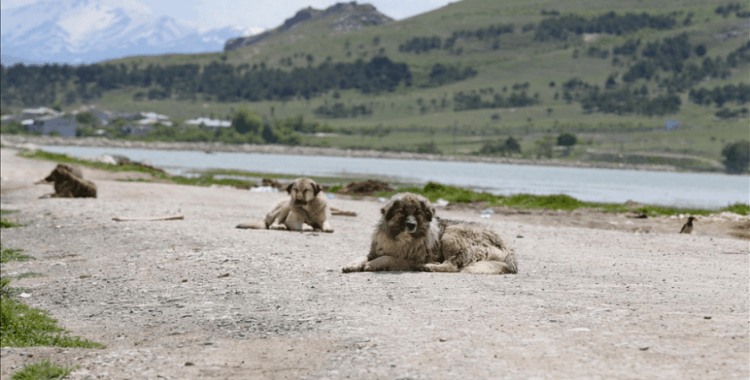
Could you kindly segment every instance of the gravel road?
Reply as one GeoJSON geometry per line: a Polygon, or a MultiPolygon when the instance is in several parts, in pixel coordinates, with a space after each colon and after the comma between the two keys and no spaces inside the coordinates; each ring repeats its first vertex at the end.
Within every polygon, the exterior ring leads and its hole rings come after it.
{"type": "Polygon", "coordinates": [[[0,378],[5,379],[25,364],[47,358],[60,364],[81,366],[70,379],[490,379],[570,378],[611,379],[748,379],[750,350],[748,241],[723,237],[656,232],[646,233],[530,223],[497,213],[487,220],[465,210],[438,210],[438,216],[479,221],[494,227],[517,251],[519,274],[502,276],[398,272],[341,274],[341,267],[368,250],[371,230],[379,215],[380,202],[333,198],[332,206],[358,212],[358,217],[333,216],[333,234],[234,229],[238,223],[260,219],[281,194],[155,183],[117,182],[114,174],[85,169],[84,176],[98,184],[98,199],[37,199],[53,187],[32,184],[51,171],[55,163],[18,158],[13,150],[3,148],[2,153],[2,208],[20,210],[11,217],[28,226],[2,230],[2,246],[22,249],[37,260],[3,265],[4,275],[15,276],[32,271],[42,276],[14,280],[12,286],[26,288],[28,304],[48,311],[71,333],[105,344],[106,349],[2,348],[0,378]],[[185,220],[149,222],[114,222],[112,217],[146,217],[184,214],[185,220]]]}

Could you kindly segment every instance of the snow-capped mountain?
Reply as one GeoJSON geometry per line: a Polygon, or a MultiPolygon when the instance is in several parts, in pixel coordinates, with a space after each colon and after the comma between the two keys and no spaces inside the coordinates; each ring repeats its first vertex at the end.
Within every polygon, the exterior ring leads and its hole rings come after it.
{"type": "Polygon", "coordinates": [[[201,30],[195,25],[167,16],[156,15],[149,7],[135,0],[42,0],[25,6],[0,10],[0,46],[3,64],[12,64],[19,61],[29,63],[65,63],[72,64],[96,62],[126,56],[177,53],[193,53],[221,51],[226,40],[249,32],[240,28],[230,26],[219,29],[201,30]]]}

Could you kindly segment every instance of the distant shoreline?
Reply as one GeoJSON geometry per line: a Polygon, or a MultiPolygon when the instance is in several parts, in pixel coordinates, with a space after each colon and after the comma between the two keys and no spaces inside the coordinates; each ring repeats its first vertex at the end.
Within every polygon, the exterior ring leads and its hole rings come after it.
{"type": "MultiPolygon", "coordinates": [[[[566,161],[547,159],[526,159],[495,157],[471,156],[455,156],[401,152],[387,152],[375,150],[362,150],[316,147],[273,145],[258,145],[252,144],[232,145],[220,143],[196,142],[154,142],[119,140],[91,137],[74,138],[39,136],[1,135],[0,140],[3,146],[15,147],[26,144],[58,146],[100,147],[134,149],[172,150],[214,152],[295,155],[326,156],[361,158],[376,158],[410,160],[440,161],[451,162],[471,162],[495,164],[524,165],[562,167],[613,169],[664,172],[677,172],[676,167],[669,165],[638,165],[617,163],[597,162],[566,161]]],[[[704,172],[688,171],[697,173],[708,174],[704,172]]]]}

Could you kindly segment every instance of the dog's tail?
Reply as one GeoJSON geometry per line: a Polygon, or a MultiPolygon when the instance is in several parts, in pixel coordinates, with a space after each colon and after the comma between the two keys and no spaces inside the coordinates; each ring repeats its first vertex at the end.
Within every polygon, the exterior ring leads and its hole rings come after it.
{"type": "Polygon", "coordinates": [[[358,213],[351,211],[347,211],[338,209],[334,207],[330,207],[331,213],[332,215],[347,216],[356,217],[358,213]]]}
{"type": "Polygon", "coordinates": [[[243,223],[237,225],[236,228],[245,229],[268,229],[268,227],[264,221],[259,221],[255,222],[243,223]]]}
{"type": "Polygon", "coordinates": [[[517,269],[516,265],[512,265],[505,262],[499,261],[477,261],[465,267],[461,271],[461,273],[478,274],[513,274],[517,273],[517,269]]]}
{"type": "Polygon", "coordinates": [[[497,246],[492,248],[492,254],[487,255],[484,260],[479,260],[468,265],[461,269],[461,273],[480,274],[517,274],[517,264],[513,249],[501,246],[497,246]]]}

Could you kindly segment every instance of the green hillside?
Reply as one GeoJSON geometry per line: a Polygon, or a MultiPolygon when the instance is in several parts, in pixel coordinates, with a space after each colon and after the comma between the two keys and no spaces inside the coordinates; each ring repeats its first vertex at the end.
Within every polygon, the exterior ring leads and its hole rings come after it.
{"type": "MultiPolygon", "coordinates": [[[[721,4],[689,0],[652,2],[635,0],[525,1],[464,0],[408,19],[348,32],[333,31],[329,25],[337,16],[310,22],[242,49],[208,54],[129,57],[104,63],[124,68],[197,64],[203,69],[229,67],[228,81],[215,86],[235,87],[243,75],[253,78],[273,69],[306,74],[305,81],[314,81],[324,73],[317,68],[344,63],[356,68],[358,60],[367,65],[376,57],[386,57],[390,62],[407,64],[410,78],[369,92],[359,87],[324,88],[312,83],[313,91],[290,89],[290,96],[267,95],[267,99],[249,99],[240,86],[223,95],[220,88],[207,92],[180,93],[179,86],[169,89],[167,98],[148,100],[147,90],[162,88],[122,85],[101,92],[95,97],[98,108],[119,111],[155,111],[179,120],[202,116],[228,119],[242,106],[268,120],[303,116],[305,121],[331,126],[332,133],[302,135],[301,144],[458,154],[493,153],[492,145],[512,135],[521,142],[521,155],[530,158],[550,153],[549,145],[542,142],[545,136],[557,137],[561,132],[576,133],[579,143],[572,149],[554,150],[551,154],[565,160],[598,160],[637,163],[664,163],[697,170],[721,170],[721,149],[728,143],[749,138],[748,115],[748,31],[750,23],[748,5],[721,4]],[[670,132],[662,131],[665,120],[678,120],[681,126],[670,132]]],[[[53,97],[65,109],[78,108],[80,100],[66,104],[65,94],[75,87],[73,78],[67,85],[59,85],[53,97]]],[[[12,101],[3,87],[3,113],[21,108],[19,101],[12,101]]]]}

